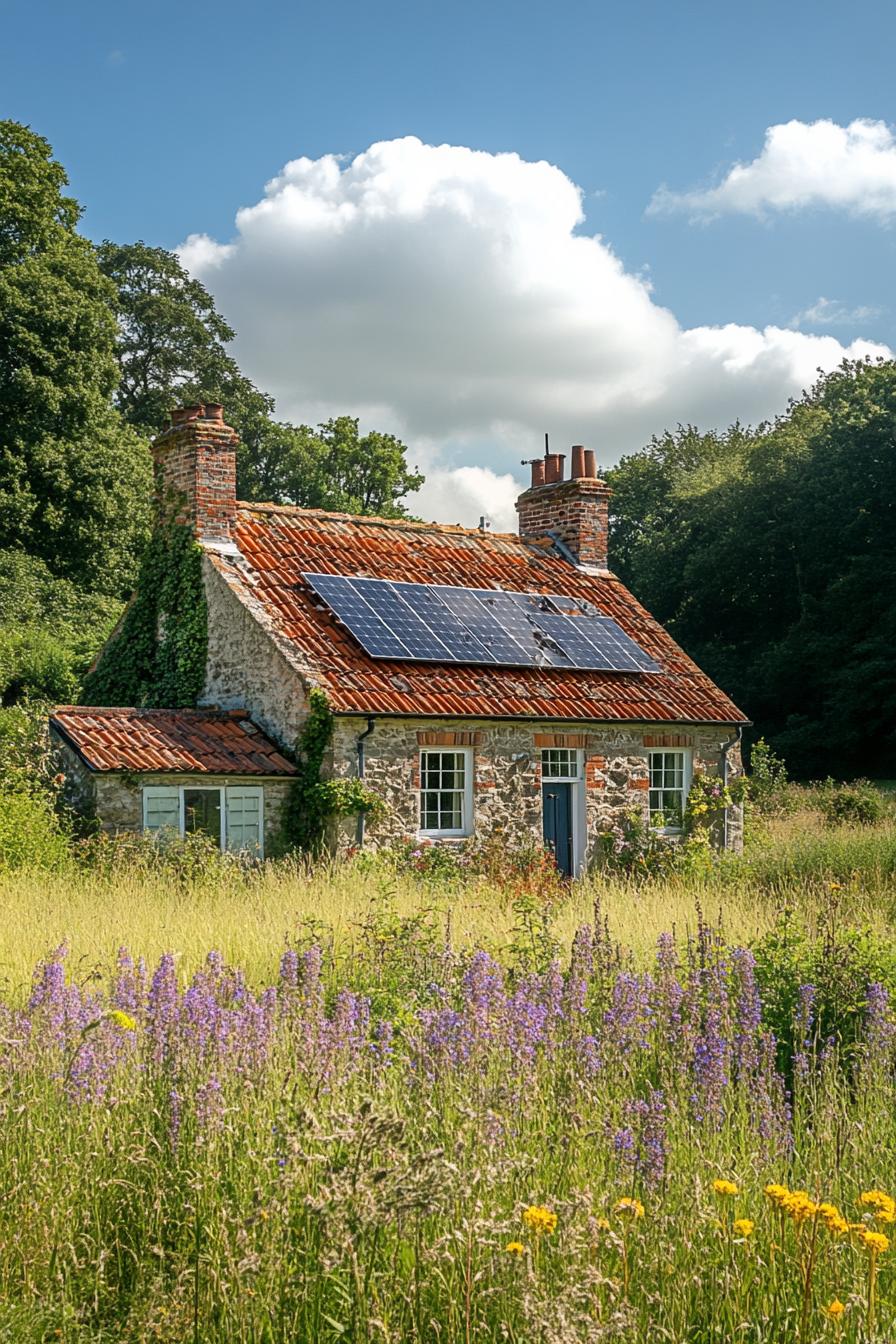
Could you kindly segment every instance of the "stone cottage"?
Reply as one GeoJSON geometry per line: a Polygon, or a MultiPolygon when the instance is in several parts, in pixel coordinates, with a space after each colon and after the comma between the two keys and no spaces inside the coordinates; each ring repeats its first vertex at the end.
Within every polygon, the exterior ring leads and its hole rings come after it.
{"type": "MultiPolygon", "coordinates": [[[[688,790],[696,771],[726,779],[740,772],[741,711],[700,671],[607,567],[609,488],[597,476],[593,451],[573,447],[569,477],[561,453],[533,460],[531,486],[518,498],[519,534],[364,517],[236,500],[235,434],[225,423],[220,405],[181,409],[153,445],[160,517],[195,536],[201,552],[201,589],[189,618],[204,596],[208,631],[190,709],[66,708],[53,715],[52,730],[65,764],[107,828],[209,830],[223,846],[265,852],[282,821],[296,750],[316,688],[325,695],[333,721],[320,778],[357,779],[386,805],[375,816],[344,817],[332,830],[337,846],[371,845],[409,837],[452,843],[502,830],[507,837],[544,839],[564,873],[577,874],[588,865],[600,833],[632,811],[663,832],[680,830],[688,790]]],[[[742,842],[739,808],[728,807],[720,839],[732,849],[742,842]]],[[[126,622],[101,656],[99,668],[121,648],[126,622]]],[[[155,635],[167,639],[180,615],[168,611],[155,635]]]]}

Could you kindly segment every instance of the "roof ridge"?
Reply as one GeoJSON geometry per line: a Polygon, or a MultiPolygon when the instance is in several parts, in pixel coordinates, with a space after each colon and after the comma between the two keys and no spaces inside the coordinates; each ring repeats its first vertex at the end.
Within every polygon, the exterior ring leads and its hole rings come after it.
{"type": "Polygon", "coordinates": [[[252,718],[247,709],[225,709],[215,706],[174,707],[58,705],[51,712],[51,717],[64,713],[75,713],[95,716],[136,715],[143,717],[177,716],[188,718],[215,719],[219,720],[252,718]]]}
{"type": "Polygon", "coordinates": [[[448,524],[410,518],[388,518],[377,515],[360,515],[347,512],[304,508],[300,506],[237,500],[236,505],[238,510],[267,512],[289,516],[315,517],[348,522],[354,525],[381,527],[412,531],[432,531],[475,536],[482,539],[497,538],[516,541],[523,545],[522,539],[517,532],[499,532],[467,527],[457,524],[448,524]]]}

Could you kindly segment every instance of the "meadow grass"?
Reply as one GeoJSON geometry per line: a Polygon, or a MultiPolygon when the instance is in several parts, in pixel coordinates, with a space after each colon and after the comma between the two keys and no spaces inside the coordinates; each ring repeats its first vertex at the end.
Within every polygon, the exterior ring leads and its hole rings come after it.
{"type": "MultiPolygon", "coordinates": [[[[341,959],[348,958],[368,921],[386,905],[401,919],[426,911],[433,925],[454,948],[482,947],[497,954],[512,941],[520,920],[512,888],[484,881],[426,882],[377,864],[322,863],[312,867],[286,861],[245,872],[230,865],[202,867],[187,880],[176,880],[169,869],[134,862],[100,869],[24,870],[0,874],[0,985],[8,997],[19,998],[27,990],[35,963],[59,945],[68,945],[68,964],[84,973],[111,965],[121,944],[153,963],[165,952],[175,953],[182,976],[192,975],[212,947],[243,969],[252,983],[270,982],[286,944],[314,929],[341,959]]],[[[672,931],[685,935],[695,929],[698,908],[722,926],[729,941],[749,945],[772,926],[781,909],[797,909],[812,929],[831,910],[831,883],[838,883],[837,903],[843,919],[884,932],[896,922],[896,827],[889,821],[882,826],[821,828],[816,814],[807,812],[769,823],[751,840],[745,858],[727,861],[710,876],[680,873],[645,882],[598,874],[575,883],[545,914],[551,933],[568,948],[577,927],[592,919],[596,899],[613,937],[640,965],[652,956],[660,933],[672,931]]]]}
{"type": "Polygon", "coordinates": [[[478,881],[427,883],[372,862],[303,868],[285,863],[247,874],[213,865],[184,880],[151,865],[0,877],[0,1189],[0,1342],[39,1344],[293,1344],[297,1342],[575,1344],[612,1339],[764,1344],[891,1340],[896,1324],[896,1244],[889,1250],[896,1186],[896,1026],[885,989],[835,978],[856,1035],[822,1031],[814,986],[793,984],[792,1051],[782,1060],[762,995],[780,989],[786,963],[754,958],[746,945],[781,925],[781,913],[828,936],[832,921],[892,935],[896,858],[892,825],[823,830],[809,813],[775,822],[754,838],[746,859],[646,883],[591,876],[541,913],[518,890],[478,881]],[[808,1193],[791,1201],[763,1194],[769,1182],[808,1193]],[[37,969],[35,963],[64,941],[70,949],[37,969]]]}

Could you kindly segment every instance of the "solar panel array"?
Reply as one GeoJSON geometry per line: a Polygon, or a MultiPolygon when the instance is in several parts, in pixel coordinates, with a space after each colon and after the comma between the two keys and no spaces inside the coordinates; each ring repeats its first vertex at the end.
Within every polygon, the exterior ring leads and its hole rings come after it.
{"type": "Polygon", "coordinates": [[[413,583],[305,572],[304,579],[371,657],[411,661],[652,673],[662,670],[611,618],[602,616],[591,604],[573,597],[413,583]]]}

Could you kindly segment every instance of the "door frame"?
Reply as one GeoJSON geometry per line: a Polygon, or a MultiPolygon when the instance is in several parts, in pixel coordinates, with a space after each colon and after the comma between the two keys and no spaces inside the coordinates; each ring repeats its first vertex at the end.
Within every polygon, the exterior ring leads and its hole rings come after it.
{"type": "MultiPolygon", "coordinates": [[[[540,759],[542,765],[541,776],[542,789],[547,782],[571,784],[570,805],[572,832],[572,875],[575,879],[583,874],[584,867],[587,833],[585,784],[584,777],[584,752],[582,748],[570,749],[575,761],[575,773],[563,775],[551,775],[546,778],[543,771],[544,755],[550,748],[543,748],[540,759]]],[[[542,840],[544,836],[544,808],[542,795],[542,840]]]]}

